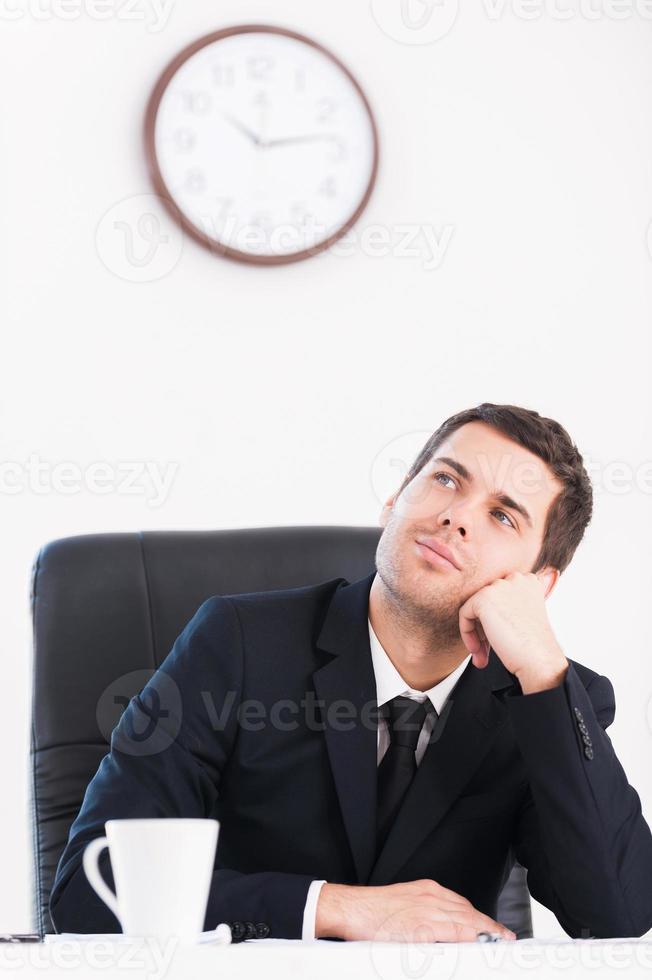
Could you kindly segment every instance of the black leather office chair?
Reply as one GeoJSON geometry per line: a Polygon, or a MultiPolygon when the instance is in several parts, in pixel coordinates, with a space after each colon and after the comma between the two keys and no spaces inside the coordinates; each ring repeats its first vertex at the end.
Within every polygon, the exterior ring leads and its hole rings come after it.
{"type": "MultiPolygon", "coordinates": [[[[34,642],[31,747],[31,799],[34,858],[33,897],[34,929],[42,935],[54,932],[47,904],[58,863],[88,784],[109,748],[111,730],[131,698],[138,693],[171,649],[176,638],[204,600],[212,595],[297,587],[343,576],[352,582],[371,573],[381,527],[316,526],[223,530],[93,534],[55,540],[41,548],[33,567],[31,600],[34,642]],[[112,684],[110,704],[105,694],[112,684]]],[[[497,918],[523,938],[532,936],[530,900],[523,866],[515,864],[500,896],[497,918]]]]}

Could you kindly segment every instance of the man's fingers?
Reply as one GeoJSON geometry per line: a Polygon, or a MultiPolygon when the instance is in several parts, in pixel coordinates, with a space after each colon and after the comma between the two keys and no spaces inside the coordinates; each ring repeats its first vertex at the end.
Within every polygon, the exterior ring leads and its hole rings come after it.
{"type": "Polygon", "coordinates": [[[482,644],[476,628],[476,619],[460,616],[459,627],[460,631],[460,635],[465,646],[469,653],[473,655],[482,651],[482,644]]]}
{"type": "Polygon", "coordinates": [[[502,924],[495,921],[489,917],[481,913],[476,912],[476,916],[473,921],[474,927],[478,926],[476,931],[481,931],[493,933],[497,933],[506,939],[512,939],[516,938],[514,933],[502,924]]]}
{"type": "Polygon", "coordinates": [[[440,923],[437,929],[437,941],[452,942],[456,943],[463,942],[473,942],[477,941],[477,930],[471,926],[465,925],[461,923],[451,921],[446,923],[440,923]]]}
{"type": "Polygon", "coordinates": [[[468,908],[455,907],[445,911],[445,917],[458,924],[473,930],[475,934],[481,931],[500,934],[499,935],[506,939],[511,939],[515,938],[515,934],[505,926],[479,911],[475,907],[471,906],[468,908]]]}
{"type": "MultiPolygon", "coordinates": [[[[479,932],[496,934],[507,940],[516,940],[516,935],[505,926],[475,908],[470,901],[460,894],[432,879],[420,879],[407,886],[414,897],[409,903],[411,910],[408,919],[404,921],[406,936],[403,941],[427,942],[438,941],[461,942],[470,941],[475,942],[479,932]]],[[[406,887],[399,884],[384,887],[391,889],[401,889],[406,887]]]]}
{"type": "Polygon", "coordinates": [[[502,927],[495,924],[489,928],[485,927],[479,928],[474,924],[470,924],[452,919],[445,919],[438,922],[426,930],[419,930],[412,941],[438,941],[458,943],[463,942],[478,942],[478,932],[485,932],[497,933],[506,939],[511,938],[513,934],[505,934],[502,927]],[[428,938],[427,933],[431,932],[432,938],[428,938]]]}

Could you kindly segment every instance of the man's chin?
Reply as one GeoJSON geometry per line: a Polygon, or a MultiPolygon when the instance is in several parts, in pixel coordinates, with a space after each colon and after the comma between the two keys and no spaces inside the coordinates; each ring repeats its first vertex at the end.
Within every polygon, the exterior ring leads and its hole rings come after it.
{"type": "Polygon", "coordinates": [[[405,582],[399,593],[406,607],[418,612],[421,618],[435,620],[440,623],[448,621],[458,630],[459,611],[465,600],[461,599],[457,590],[454,591],[440,587],[434,587],[432,579],[418,574],[408,587],[405,582]]]}

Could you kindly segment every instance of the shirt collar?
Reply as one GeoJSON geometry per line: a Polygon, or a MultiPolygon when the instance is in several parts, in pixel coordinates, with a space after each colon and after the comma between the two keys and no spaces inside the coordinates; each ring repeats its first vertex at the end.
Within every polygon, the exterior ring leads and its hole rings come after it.
{"type": "Polygon", "coordinates": [[[379,707],[398,695],[407,696],[419,701],[430,700],[438,715],[442,712],[445,703],[457,681],[471,659],[471,653],[447,676],[431,688],[425,691],[418,691],[407,685],[382,646],[375,633],[368,617],[368,625],[373,667],[376,681],[377,701],[379,707]]]}

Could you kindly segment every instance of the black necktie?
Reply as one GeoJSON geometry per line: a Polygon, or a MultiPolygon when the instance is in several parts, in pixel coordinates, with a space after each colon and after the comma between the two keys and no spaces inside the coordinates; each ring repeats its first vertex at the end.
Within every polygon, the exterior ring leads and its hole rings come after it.
{"type": "Polygon", "coordinates": [[[387,720],[391,742],[377,769],[377,853],[379,853],[392,825],[406,791],[417,769],[415,753],[422,726],[429,711],[436,715],[435,710],[428,698],[423,703],[404,696],[397,696],[378,709],[387,720]]]}

